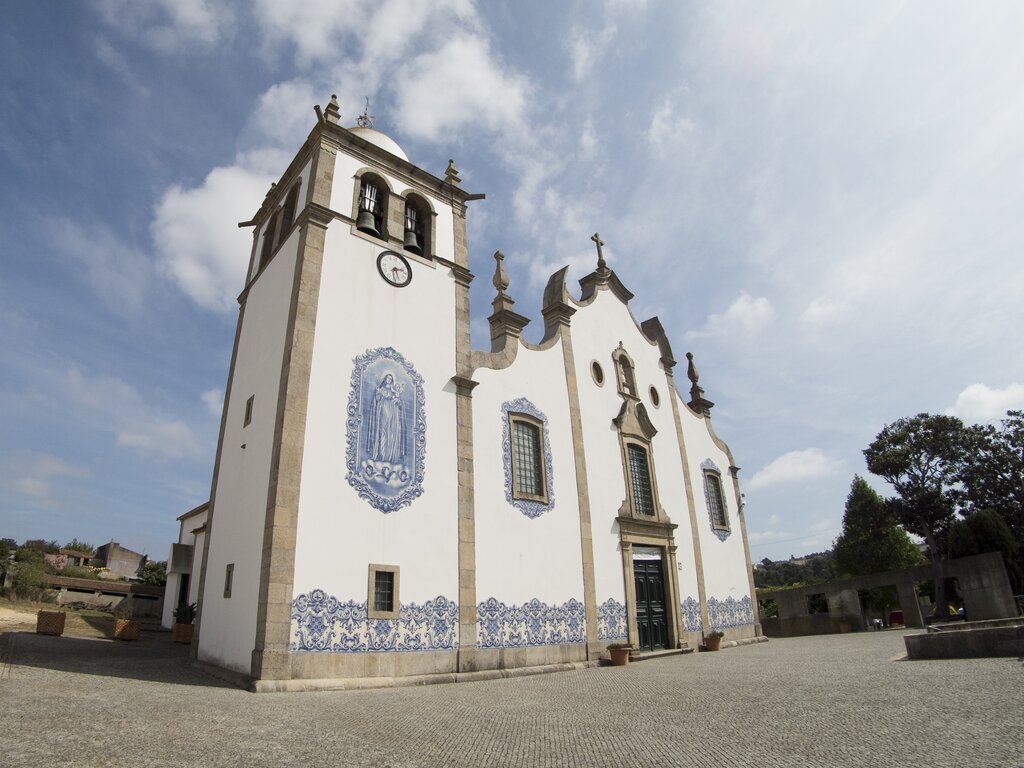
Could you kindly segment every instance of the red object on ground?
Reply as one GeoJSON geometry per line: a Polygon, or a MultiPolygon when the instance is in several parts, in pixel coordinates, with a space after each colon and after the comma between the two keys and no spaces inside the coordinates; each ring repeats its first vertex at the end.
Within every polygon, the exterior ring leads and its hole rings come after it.
{"type": "Polygon", "coordinates": [[[891,625],[895,624],[904,625],[904,615],[902,610],[892,610],[889,615],[889,624],[891,625]]]}

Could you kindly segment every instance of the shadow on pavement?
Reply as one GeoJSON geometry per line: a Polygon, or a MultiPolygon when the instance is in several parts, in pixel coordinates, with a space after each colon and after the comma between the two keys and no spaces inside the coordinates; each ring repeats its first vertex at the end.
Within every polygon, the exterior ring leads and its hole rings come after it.
{"type": "Polygon", "coordinates": [[[6,677],[20,667],[33,667],[73,673],[196,686],[230,688],[234,686],[204,673],[190,664],[189,646],[171,643],[169,633],[143,632],[139,641],[126,642],[98,639],[39,635],[32,632],[11,631],[0,634],[0,678],[6,677]]]}

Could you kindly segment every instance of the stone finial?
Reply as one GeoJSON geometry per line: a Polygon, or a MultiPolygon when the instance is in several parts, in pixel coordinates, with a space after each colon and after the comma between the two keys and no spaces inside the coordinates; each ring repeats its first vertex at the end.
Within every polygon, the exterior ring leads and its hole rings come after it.
{"type": "Polygon", "coordinates": [[[503,267],[504,254],[499,250],[494,253],[496,265],[492,283],[498,292],[498,297],[506,296],[506,291],[510,284],[509,276],[503,267]]]}
{"type": "Polygon", "coordinates": [[[510,346],[511,341],[519,338],[522,330],[529,322],[528,318],[521,316],[513,310],[514,300],[508,295],[507,290],[510,284],[509,277],[503,266],[504,255],[500,250],[495,252],[494,257],[496,263],[494,276],[492,282],[497,291],[496,296],[492,302],[493,314],[488,318],[491,331],[492,352],[497,352],[510,346]]]}
{"type": "Polygon", "coordinates": [[[445,174],[445,182],[459,188],[461,181],[459,176],[459,172],[454,163],[454,159],[449,159],[447,168],[445,174]]]}
{"type": "Polygon", "coordinates": [[[598,273],[605,274],[609,271],[603,255],[603,247],[604,243],[601,239],[598,233],[595,232],[591,239],[596,245],[598,257],[597,268],[598,273]]]}
{"type": "Polygon", "coordinates": [[[706,417],[710,417],[710,411],[715,404],[705,397],[705,393],[699,384],[699,374],[693,360],[693,354],[687,351],[686,355],[688,362],[687,375],[692,384],[690,391],[691,399],[689,406],[698,413],[706,417]]]}
{"type": "Polygon", "coordinates": [[[325,119],[329,122],[336,124],[340,123],[340,106],[337,100],[336,94],[332,94],[330,101],[324,112],[325,119]]]}

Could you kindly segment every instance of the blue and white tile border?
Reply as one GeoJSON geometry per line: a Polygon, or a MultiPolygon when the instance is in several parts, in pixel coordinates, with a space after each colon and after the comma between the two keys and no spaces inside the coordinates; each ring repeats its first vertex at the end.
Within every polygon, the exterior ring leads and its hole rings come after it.
{"type": "Polygon", "coordinates": [[[426,427],[423,379],[403,356],[390,346],[368,350],[354,359],[347,412],[347,450],[346,454],[347,480],[360,496],[383,513],[390,513],[410,504],[422,494],[426,438],[426,427]],[[390,361],[390,373],[403,375],[405,386],[412,385],[411,397],[407,394],[404,399],[411,402],[410,413],[405,417],[407,434],[403,434],[403,458],[407,459],[412,452],[408,479],[394,492],[387,492],[388,480],[368,479],[362,470],[367,461],[361,459],[366,449],[359,443],[364,435],[364,423],[368,406],[362,402],[369,384],[364,385],[363,377],[368,368],[381,368],[380,361],[390,361]]]}
{"type": "Polygon", "coordinates": [[[704,460],[700,466],[702,470],[702,477],[706,503],[706,508],[709,520],[711,530],[720,541],[725,541],[731,533],[731,528],[722,529],[715,526],[707,480],[707,473],[703,470],[709,470],[717,474],[719,478],[722,492],[721,494],[723,509],[723,513],[727,522],[729,519],[728,504],[727,503],[723,475],[715,463],[710,458],[704,460]]]}
{"type": "Polygon", "coordinates": [[[507,605],[491,597],[477,605],[478,638],[477,645],[481,649],[512,648],[579,643],[586,643],[586,629],[585,608],[582,602],[572,599],[560,605],[549,605],[534,598],[520,605],[507,605]]]}
{"type": "Polygon", "coordinates": [[[752,600],[748,595],[738,600],[730,596],[724,600],[719,600],[713,597],[708,597],[708,604],[709,622],[712,628],[716,629],[731,628],[754,624],[752,600]]]}
{"type": "Polygon", "coordinates": [[[458,605],[447,598],[439,596],[422,604],[410,603],[401,605],[398,620],[367,619],[367,602],[341,601],[318,588],[294,598],[292,607],[290,650],[297,652],[399,652],[456,650],[458,646],[458,605]]]}
{"type": "Polygon", "coordinates": [[[502,434],[502,445],[505,481],[505,495],[507,502],[517,508],[522,514],[531,519],[535,519],[553,508],[555,500],[551,452],[549,442],[547,417],[527,398],[523,397],[503,403],[502,408],[503,429],[502,434]],[[511,432],[509,422],[509,413],[521,413],[529,415],[542,423],[542,449],[545,468],[545,479],[547,495],[547,503],[513,498],[513,485],[511,451],[511,432]]]}
{"type": "Polygon", "coordinates": [[[680,605],[683,628],[685,632],[695,632],[703,630],[703,621],[701,613],[699,601],[689,595],[680,605]]]}
{"type": "Polygon", "coordinates": [[[627,638],[627,625],[625,605],[613,599],[609,598],[597,607],[597,620],[598,640],[604,641],[623,640],[627,638]]]}

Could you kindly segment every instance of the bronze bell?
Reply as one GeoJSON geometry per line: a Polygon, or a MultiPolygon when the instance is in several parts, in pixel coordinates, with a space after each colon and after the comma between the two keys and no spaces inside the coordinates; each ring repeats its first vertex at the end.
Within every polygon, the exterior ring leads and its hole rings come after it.
{"type": "Polygon", "coordinates": [[[417,233],[413,230],[406,228],[404,232],[404,249],[418,255],[422,255],[422,250],[417,233]]]}
{"type": "Polygon", "coordinates": [[[377,228],[376,221],[373,213],[367,210],[360,210],[357,219],[357,230],[373,235],[380,238],[380,234],[377,228]]]}

